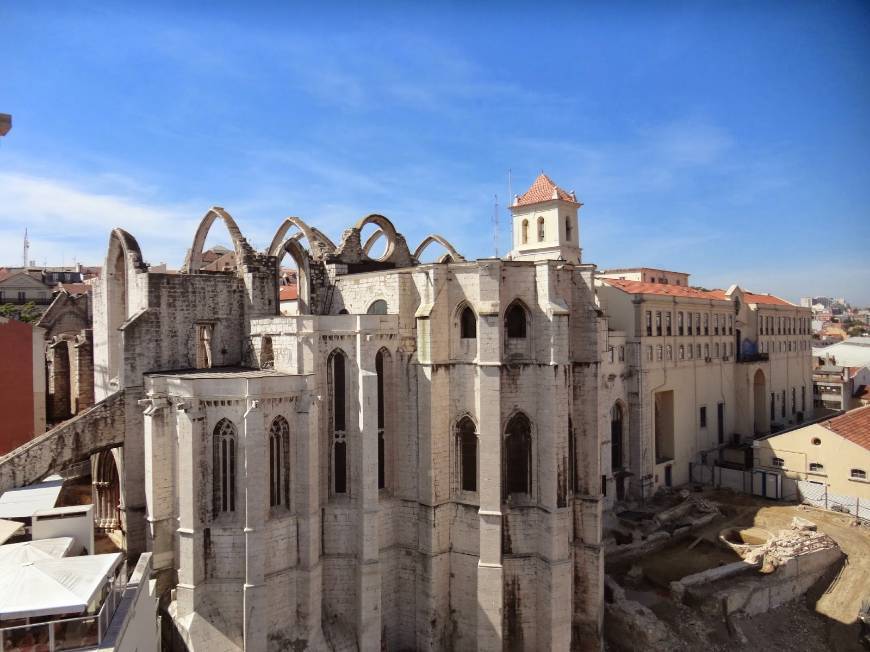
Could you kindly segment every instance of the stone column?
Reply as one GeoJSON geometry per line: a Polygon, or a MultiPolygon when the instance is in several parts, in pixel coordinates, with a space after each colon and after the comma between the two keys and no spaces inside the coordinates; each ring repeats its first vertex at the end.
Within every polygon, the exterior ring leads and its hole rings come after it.
{"type": "Polygon", "coordinates": [[[205,491],[210,485],[209,476],[211,465],[205,450],[205,413],[197,399],[186,399],[176,406],[176,427],[178,446],[177,485],[178,491],[178,581],[176,592],[178,609],[177,618],[183,618],[199,610],[203,593],[203,583],[205,579],[205,568],[203,556],[203,513],[211,510],[205,510],[206,498],[205,491]]]}
{"type": "Polygon", "coordinates": [[[298,397],[296,405],[297,419],[297,428],[291,437],[296,436],[295,448],[298,457],[292,471],[294,496],[292,505],[297,515],[299,556],[298,561],[296,613],[299,619],[298,626],[306,631],[309,642],[316,641],[321,635],[322,577],[322,565],[320,557],[321,544],[320,537],[321,532],[319,490],[319,446],[318,407],[313,396],[307,392],[298,397]]]}
{"type": "Polygon", "coordinates": [[[380,584],[378,523],[379,495],[377,483],[378,460],[377,413],[377,380],[375,364],[376,349],[371,346],[366,335],[358,332],[356,340],[356,355],[358,367],[358,399],[359,409],[358,436],[360,444],[356,449],[359,455],[354,467],[359,470],[355,475],[359,525],[358,564],[358,596],[359,602],[358,641],[361,650],[379,650],[381,646],[381,588],[380,584]]]}
{"type": "Polygon", "coordinates": [[[166,397],[152,396],[139,402],[140,406],[145,408],[143,414],[146,514],[147,527],[146,536],[146,549],[152,552],[152,561],[155,574],[159,574],[171,571],[174,567],[175,492],[172,474],[174,466],[174,437],[169,422],[169,402],[166,397]]]}
{"type": "Polygon", "coordinates": [[[245,582],[243,590],[243,627],[244,645],[246,652],[265,652],[267,641],[266,596],[264,572],[265,543],[264,538],[267,516],[267,484],[269,480],[269,466],[266,451],[266,437],[263,414],[258,400],[248,400],[248,408],[243,417],[244,431],[244,472],[240,474],[244,490],[245,518],[245,582]]]}
{"type": "Polygon", "coordinates": [[[504,578],[502,561],[501,462],[502,453],[501,400],[500,386],[502,346],[502,327],[499,302],[493,302],[490,298],[499,296],[501,271],[498,263],[494,262],[481,270],[480,280],[477,384],[477,412],[479,423],[478,459],[479,471],[478,493],[479,497],[479,558],[477,576],[477,650],[493,651],[502,649],[504,578]]]}

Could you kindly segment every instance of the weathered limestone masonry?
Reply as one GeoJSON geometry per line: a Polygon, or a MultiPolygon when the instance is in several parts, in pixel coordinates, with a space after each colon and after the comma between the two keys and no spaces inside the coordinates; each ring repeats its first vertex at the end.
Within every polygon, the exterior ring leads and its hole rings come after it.
{"type": "MultiPolygon", "coordinates": [[[[181,273],[151,272],[133,236],[117,228],[111,233],[104,273],[93,289],[93,406],[0,462],[0,488],[20,485],[92,455],[98,460],[102,519],[110,522],[116,496],[128,552],[150,551],[165,613],[161,622],[192,650],[601,650],[603,613],[602,510],[629,489],[652,490],[658,469],[653,446],[656,416],[679,426],[668,453],[684,467],[699,448],[680,410],[655,410],[667,371],[647,362],[640,301],[627,303],[596,287],[596,267],[581,261],[578,200],[542,175],[514,204],[514,248],[505,259],[466,260],[443,238],[428,235],[413,252],[385,216],[369,215],[344,232],[339,244],[295,216],[283,220],[266,252],[254,252],[227,211],[216,206],[203,217],[181,273]],[[209,230],[217,220],[226,225],[236,258],[231,270],[204,271],[201,253],[209,230]],[[288,254],[299,269],[297,315],[279,314],[279,262],[288,254]],[[422,253],[434,243],[446,251],[437,262],[421,264],[422,253]],[[381,258],[369,254],[380,237],[387,241],[381,258]],[[378,230],[363,242],[362,229],[371,224],[378,230]],[[120,487],[111,486],[115,464],[120,487]]],[[[752,420],[728,400],[728,420],[743,427],[752,420]]],[[[797,369],[769,364],[762,375],[796,377],[797,369]]],[[[736,368],[734,384],[759,378],[754,366],[736,368]]],[[[751,390],[754,408],[768,392],[763,380],[751,390]]]]}

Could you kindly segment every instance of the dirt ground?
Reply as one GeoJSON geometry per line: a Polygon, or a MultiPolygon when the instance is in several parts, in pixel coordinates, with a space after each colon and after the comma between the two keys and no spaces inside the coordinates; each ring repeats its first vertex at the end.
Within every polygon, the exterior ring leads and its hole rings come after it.
{"type": "Polygon", "coordinates": [[[633,589],[626,586],[628,598],[645,604],[678,635],[682,645],[674,649],[697,650],[830,650],[846,652],[864,650],[859,641],[860,631],[857,616],[862,600],[870,599],[870,528],[854,525],[848,516],[798,505],[785,504],[721,490],[707,490],[703,496],[722,505],[725,515],[693,535],[692,540],[673,544],[638,561],[646,581],[633,589]],[[720,618],[710,618],[672,600],[666,588],[669,581],[737,559],[717,545],[718,534],[725,528],[756,526],[774,533],[781,529],[788,529],[795,515],[810,520],[836,541],[848,558],[831,584],[812,589],[805,598],[751,618],[733,618],[726,622],[720,618]],[[687,547],[696,537],[692,551],[687,547]]]}

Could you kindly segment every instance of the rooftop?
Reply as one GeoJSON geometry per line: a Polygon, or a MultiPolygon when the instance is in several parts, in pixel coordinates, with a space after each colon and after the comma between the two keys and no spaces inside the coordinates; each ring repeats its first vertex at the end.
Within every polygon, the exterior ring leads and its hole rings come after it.
{"type": "Polygon", "coordinates": [[[529,188],[524,194],[516,196],[513,206],[524,206],[558,199],[572,203],[579,204],[573,191],[569,192],[561,188],[557,185],[542,171],[529,188]]]}
{"type": "MultiPolygon", "coordinates": [[[[630,294],[650,294],[705,299],[711,300],[728,301],[725,290],[701,290],[690,287],[670,284],[664,284],[598,277],[598,280],[630,294]]],[[[743,300],[749,304],[768,304],[790,306],[795,305],[776,296],[767,294],[759,294],[743,291],[743,300]]]]}
{"type": "Polygon", "coordinates": [[[849,412],[824,422],[821,425],[838,434],[844,438],[857,444],[870,451],[870,406],[850,410],[849,412]]]}

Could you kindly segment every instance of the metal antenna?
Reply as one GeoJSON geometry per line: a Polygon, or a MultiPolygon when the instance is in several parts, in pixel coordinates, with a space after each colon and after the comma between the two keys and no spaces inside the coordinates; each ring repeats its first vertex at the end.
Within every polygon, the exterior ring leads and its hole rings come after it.
{"type": "Polygon", "coordinates": [[[492,220],[493,224],[493,243],[495,255],[495,258],[499,258],[498,238],[499,236],[499,218],[498,199],[498,195],[494,194],[494,211],[492,220]]]}
{"type": "Polygon", "coordinates": [[[30,244],[28,238],[28,232],[26,227],[25,230],[23,246],[23,268],[28,268],[28,262],[29,250],[30,244]]]}

